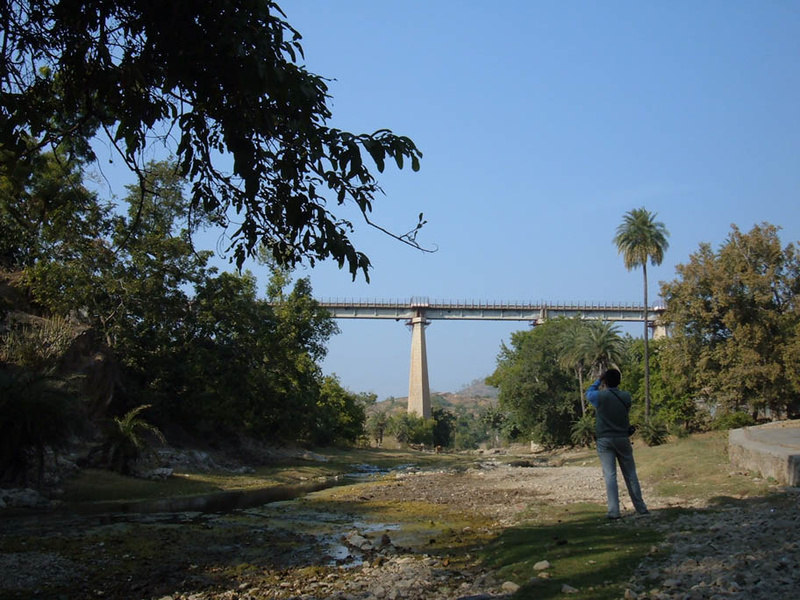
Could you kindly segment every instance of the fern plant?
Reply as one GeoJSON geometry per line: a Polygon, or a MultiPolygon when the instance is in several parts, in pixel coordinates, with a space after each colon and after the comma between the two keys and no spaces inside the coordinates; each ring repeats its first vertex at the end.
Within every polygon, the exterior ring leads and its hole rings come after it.
{"type": "Polygon", "coordinates": [[[115,417],[108,428],[105,441],[101,449],[102,461],[109,469],[124,475],[131,475],[133,471],[133,464],[148,452],[155,454],[148,440],[148,436],[153,436],[163,443],[167,442],[160,430],[138,415],[152,405],[145,404],[131,410],[121,418],[115,417]]]}
{"type": "Polygon", "coordinates": [[[571,426],[570,438],[572,443],[577,446],[591,447],[594,443],[595,439],[595,418],[592,413],[588,412],[575,422],[571,426]]]}
{"type": "Polygon", "coordinates": [[[49,450],[55,450],[66,445],[71,435],[80,429],[82,422],[80,407],[73,379],[56,376],[52,370],[37,372],[6,365],[0,367],[0,483],[28,485],[33,477],[38,486],[43,481],[45,453],[49,450]]]}

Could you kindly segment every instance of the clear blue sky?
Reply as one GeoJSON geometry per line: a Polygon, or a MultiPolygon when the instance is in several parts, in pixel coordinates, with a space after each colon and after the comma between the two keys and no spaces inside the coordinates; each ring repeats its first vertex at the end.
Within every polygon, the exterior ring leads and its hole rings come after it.
{"type": "MultiPolygon", "coordinates": [[[[745,231],[763,220],[782,227],[783,244],[799,241],[800,139],[800,3],[789,1],[578,2],[423,0],[283,0],[288,19],[303,35],[308,69],[331,79],[333,125],[359,133],[385,127],[412,138],[424,153],[421,172],[389,170],[379,179],[386,193],[375,205],[375,221],[400,233],[411,227],[420,211],[428,221],[419,239],[439,252],[423,255],[362,226],[355,237],[374,264],[371,283],[351,282],[348,273],[326,264],[299,274],[310,276],[317,297],[402,298],[418,294],[432,299],[638,301],[642,298],[642,271],[627,272],[611,240],[625,212],[643,206],[656,214],[670,232],[670,247],[662,265],[650,269],[651,297],[657,302],[658,282],[675,279],[675,268],[705,241],[718,248],[735,224],[745,231]]],[[[392,321],[340,321],[341,334],[332,340],[324,366],[353,391],[375,391],[380,397],[407,395],[410,330],[392,321]]],[[[436,322],[427,329],[431,388],[451,392],[493,371],[500,344],[525,323],[436,322]]]]}
{"type": "MultiPolygon", "coordinates": [[[[303,34],[307,68],[331,80],[333,125],[357,133],[387,128],[412,138],[424,153],[421,172],[389,170],[378,178],[386,194],[375,203],[374,221],[399,233],[411,228],[422,211],[428,222],[418,239],[438,252],[423,254],[360,225],[354,238],[374,264],[370,285],[329,263],[297,273],[310,278],[317,298],[404,298],[416,295],[439,299],[637,302],[642,298],[642,273],[626,271],[611,239],[625,212],[641,206],[656,214],[670,232],[670,247],[661,266],[649,269],[653,304],[658,301],[659,281],[675,279],[675,264],[686,262],[702,241],[719,247],[735,224],[745,231],[764,220],[782,227],[783,244],[800,240],[797,205],[800,184],[800,3],[793,1],[611,1],[335,0],[282,0],[289,22],[303,34]]],[[[340,321],[341,333],[331,341],[324,371],[335,372],[351,391],[375,391],[380,398],[407,395],[411,332],[394,321],[340,321]]],[[[427,329],[431,389],[451,392],[493,371],[500,344],[525,323],[435,322],[427,329]]],[[[250,264],[264,285],[267,277],[250,264]]]]}

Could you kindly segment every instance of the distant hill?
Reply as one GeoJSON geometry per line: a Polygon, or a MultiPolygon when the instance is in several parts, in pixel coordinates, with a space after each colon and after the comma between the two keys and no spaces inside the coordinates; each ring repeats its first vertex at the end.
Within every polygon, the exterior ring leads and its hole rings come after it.
{"type": "Polygon", "coordinates": [[[460,392],[458,393],[431,393],[431,402],[433,407],[441,407],[457,415],[465,413],[470,413],[477,414],[487,407],[492,406],[496,406],[498,401],[496,397],[471,395],[460,392]]]}
{"type": "Polygon", "coordinates": [[[455,393],[462,396],[481,398],[498,398],[499,394],[499,390],[486,384],[484,378],[474,379],[470,384],[465,386],[460,390],[455,393]]]}
{"type": "MultiPolygon", "coordinates": [[[[493,406],[497,405],[498,390],[486,385],[482,379],[474,381],[456,393],[446,392],[431,392],[431,403],[433,408],[443,408],[457,415],[468,413],[479,414],[488,406],[493,406]]],[[[407,397],[396,398],[390,397],[383,401],[377,402],[368,409],[369,414],[380,411],[390,415],[407,411],[408,402],[407,397]]]]}

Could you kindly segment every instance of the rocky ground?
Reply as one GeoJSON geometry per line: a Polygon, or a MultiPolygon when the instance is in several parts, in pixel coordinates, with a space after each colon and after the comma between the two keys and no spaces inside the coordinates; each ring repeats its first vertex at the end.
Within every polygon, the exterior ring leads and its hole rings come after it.
{"type": "MultiPolygon", "coordinates": [[[[336,488],[322,497],[213,514],[191,513],[135,515],[65,515],[50,512],[33,516],[5,514],[0,520],[0,598],[144,598],[156,600],[247,600],[299,598],[382,599],[510,598],[522,582],[503,581],[468,552],[448,552],[447,546],[490,535],[525,518],[530,503],[554,505],[604,501],[604,488],[599,468],[592,466],[561,466],[543,459],[506,464],[486,455],[467,469],[429,470],[406,469],[374,483],[336,488]],[[457,514],[474,526],[440,529],[433,520],[411,527],[386,520],[386,513],[368,515],[367,507],[402,506],[420,502],[439,507],[454,519],[457,514]]],[[[676,518],[662,516],[659,510],[678,504],[674,499],[661,498],[645,485],[645,496],[653,512],[653,517],[609,522],[607,527],[655,527],[663,530],[667,540],[653,549],[629,583],[625,598],[670,600],[771,599],[795,597],[800,589],[798,493],[787,491],[781,503],[753,501],[708,511],[698,503],[695,511],[676,518]]]]}
{"type": "Polygon", "coordinates": [[[645,560],[639,567],[624,598],[663,600],[765,600],[797,598],[800,594],[800,529],[799,490],[793,490],[780,502],[755,501],[712,511],[699,511],[666,523],[655,523],[667,536],[660,548],[652,548],[653,560],[645,560]],[[662,563],[665,552],[669,558],[662,563]]]}

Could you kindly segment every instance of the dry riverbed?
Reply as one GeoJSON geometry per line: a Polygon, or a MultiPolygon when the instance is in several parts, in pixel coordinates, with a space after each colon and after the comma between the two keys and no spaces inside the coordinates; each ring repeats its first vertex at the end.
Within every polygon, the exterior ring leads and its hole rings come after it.
{"type": "MultiPolygon", "coordinates": [[[[0,518],[0,598],[85,598],[177,600],[319,598],[366,599],[426,598],[431,599],[510,597],[523,584],[523,595],[534,583],[508,580],[481,560],[481,548],[503,530],[535,518],[536,508],[585,503],[604,505],[604,487],[599,467],[579,460],[563,467],[563,457],[482,455],[469,462],[445,468],[406,468],[311,494],[299,499],[216,513],[190,512],[143,514],[72,515],[60,511],[29,515],[5,515],[0,518]]],[[[613,537],[614,528],[661,528],[666,538],[634,576],[624,594],[629,598],[672,598],[786,597],[762,595],[736,596],[747,584],[768,594],[799,586],[797,578],[798,509],[795,495],[784,495],[780,522],[776,521],[775,504],[754,502],[721,511],[687,513],[675,521],[665,509],[676,506],[703,508],[705,501],[660,497],[645,481],[645,495],[655,516],[603,524],[613,537]],[[738,520],[783,537],[779,546],[762,536],[735,544],[738,520]],[[747,575],[747,565],[766,561],[776,569],[775,587],[764,573],[747,575]]],[[[565,597],[573,593],[567,585],[565,597]]]]}

